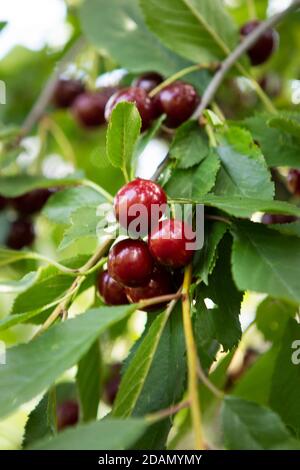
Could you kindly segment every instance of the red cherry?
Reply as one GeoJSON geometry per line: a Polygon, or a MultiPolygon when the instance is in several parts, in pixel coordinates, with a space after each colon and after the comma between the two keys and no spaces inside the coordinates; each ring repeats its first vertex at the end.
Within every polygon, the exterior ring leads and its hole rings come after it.
{"type": "Polygon", "coordinates": [[[56,190],[55,189],[51,189],[45,188],[47,189],[37,189],[23,195],[15,198],[10,201],[12,205],[17,212],[23,215],[31,215],[36,213],[40,211],[44,206],[49,198],[56,190]]]}
{"type": "Polygon", "coordinates": [[[118,282],[129,287],[137,287],[145,285],[149,282],[153,269],[153,261],[148,247],[146,243],[140,240],[125,239],[114,245],[110,251],[108,261],[108,273],[118,282]]]}
{"type": "Polygon", "coordinates": [[[104,115],[105,107],[107,103],[110,98],[115,92],[116,88],[109,87],[100,91],[94,92],[86,92],[77,97],[73,104],[72,108],[72,112],[75,118],[79,125],[85,128],[91,128],[100,126],[105,123],[105,119],[104,115]]]}
{"type": "Polygon", "coordinates": [[[78,403],[74,400],[68,400],[64,402],[63,402],[57,406],[57,429],[60,431],[68,427],[73,426],[77,424],[79,420],[79,407],[78,403]]]}
{"type": "Polygon", "coordinates": [[[4,210],[7,207],[8,201],[5,197],[1,196],[0,197],[0,211],[4,210]]]}
{"type": "MultiPolygon", "coordinates": [[[[263,33],[257,41],[248,51],[248,55],[250,59],[252,65],[256,66],[261,64],[267,61],[276,49],[278,45],[278,33],[273,29],[269,29],[264,33],[263,33]]],[[[241,36],[244,37],[252,33],[261,23],[260,21],[256,20],[252,20],[243,25],[240,31],[241,36]]]]}
{"type": "Polygon", "coordinates": [[[78,96],[84,92],[85,88],[84,84],[81,80],[69,79],[59,79],[56,85],[53,96],[53,101],[54,105],[58,108],[67,108],[71,106],[74,101],[78,96]]]}
{"type": "Polygon", "coordinates": [[[290,189],[291,193],[292,193],[297,196],[300,196],[300,170],[296,169],[291,169],[288,174],[287,180],[289,189],[290,189]]]}
{"type": "Polygon", "coordinates": [[[164,79],[161,75],[155,72],[149,72],[142,75],[135,80],[133,81],[132,86],[143,89],[144,90],[148,93],[158,86],[158,85],[162,83],[164,79]]]}
{"type": "MultiPolygon", "coordinates": [[[[156,267],[153,271],[151,278],[149,282],[146,286],[142,287],[132,288],[126,288],[126,293],[129,300],[133,303],[137,303],[143,300],[170,294],[174,292],[174,287],[172,282],[172,278],[169,272],[161,268],[156,267]]],[[[155,307],[157,308],[157,304],[155,307]]]]}
{"type": "Polygon", "coordinates": [[[167,114],[166,125],[172,128],[176,128],[177,127],[190,118],[200,102],[200,98],[195,88],[191,85],[181,81],[178,81],[173,83],[161,90],[155,98],[155,104],[157,109],[159,109],[160,113],[167,114]]]}
{"type": "Polygon", "coordinates": [[[265,213],[267,214],[264,214],[261,221],[262,221],[262,223],[267,225],[272,224],[283,224],[290,223],[294,222],[298,220],[297,217],[288,215],[275,214],[271,214],[265,213]]]}
{"type": "Polygon", "coordinates": [[[107,270],[100,273],[97,283],[99,292],[102,297],[104,301],[107,305],[124,305],[128,303],[124,287],[121,285],[110,276],[107,270]]]}
{"type": "Polygon", "coordinates": [[[25,247],[31,246],[35,239],[35,235],[33,225],[31,221],[26,219],[19,219],[12,223],[8,237],[6,241],[6,245],[10,248],[15,250],[19,250],[25,247]]]}
{"type": "Polygon", "coordinates": [[[128,87],[115,93],[109,100],[106,106],[105,111],[105,117],[108,122],[112,112],[118,103],[126,101],[135,103],[136,106],[140,114],[142,121],[142,130],[146,130],[150,126],[153,119],[155,115],[154,110],[154,106],[153,102],[145,90],[135,87],[128,87]]]}
{"type": "MultiPolygon", "coordinates": [[[[118,221],[121,221],[122,226],[127,229],[129,224],[139,215],[139,212],[135,214],[130,213],[130,207],[135,213],[134,205],[141,205],[147,210],[147,224],[148,226],[144,233],[151,231],[151,225],[155,225],[155,206],[165,205],[167,202],[167,197],[163,189],[156,183],[152,181],[139,178],[137,178],[121,188],[115,197],[114,206],[115,214],[118,221]],[[124,221],[127,216],[127,225],[124,221]]],[[[157,211],[158,215],[157,219],[161,217],[165,211],[165,207],[162,207],[162,210],[157,211]]]]}
{"type": "Polygon", "coordinates": [[[160,264],[175,268],[183,267],[189,263],[193,257],[194,251],[189,249],[188,244],[189,244],[195,241],[195,235],[191,227],[186,223],[179,220],[172,219],[160,222],[159,227],[150,234],[149,239],[149,247],[152,255],[160,264]]]}

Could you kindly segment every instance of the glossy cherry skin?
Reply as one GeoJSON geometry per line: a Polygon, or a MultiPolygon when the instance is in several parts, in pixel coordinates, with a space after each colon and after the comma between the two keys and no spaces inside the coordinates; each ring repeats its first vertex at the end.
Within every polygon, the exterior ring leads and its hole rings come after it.
{"type": "Polygon", "coordinates": [[[11,204],[18,213],[24,215],[31,215],[36,213],[40,211],[44,206],[49,198],[55,191],[55,189],[51,189],[45,188],[47,189],[37,189],[23,195],[15,198],[11,200],[11,204]]]}
{"type": "Polygon", "coordinates": [[[26,219],[19,219],[12,223],[8,237],[6,241],[7,247],[15,250],[19,250],[25,247],[31,246],[35,238],[35,234],[33,225],[31,221],[26,219]]]}
{"type": "Polygon", "coordinates": [[[57,428],[59,432],[66,428],[77,424],[79,420],[79,404],[74,400],[68,400],[61,403],[57,406],[57,428]]]}
{"type": "Polygon", "coordinates": [[[110,98],[106,106],[105,111],[105,117],[108,122],[112,112],[118,103],[125,101],[135,103],[136,106],[140,114],[142,121],[142,130],[149,128],[155,116],[154,108],[154,104],[150,97],[148,96],[147,92],[143,89],[135,87],[129,87],[118,91],[110,98]]]}
{"type": "Polygon", "coordinates": [[[85,86],[81,80],[69,79],[59,79],[56,85],[53,96],[53,104],[58,108],[66,108],[70,107],[76,98],[85,91],[85,86]]]}
{"type": "Polygon", "coordinates": [[[125,291],[125,288],[112,278],[109,274],[107,270],[102,272],[101,272],[98,278],[97,284],[99,292],[104,301],[108,305],[127,305],[128,301],[125,291]]]}
{"type": "Polygon", "coordinates": [[[300,170],[296,169],[291,169],[288,174],[287,180],[288,182],[288,186],[290,190],[292,193],[293,194],[297,196],[300,196],[300,170]]]}
{"type": "Polygon", "coordinates": [[[187,83],[180,81],[178,81],[173,83],[161,90],[155,98],[156,109],[160,110],[160,114],[167,114],[166,124],[168,127],[175,128],[179,126],[191,117],[200,102],[200,98],[197,92],[193,86],[187,83]]]}
{"type": "Polygon", "coordinates": [[[7,206],[8,205],[8,201],[5,197],[1,196],[0,197],[0,211],[4,210],[7,206]]]}
{"type": "MultiPolygon", "coordinates": [[[[151,225],[155,225],[154,205],[159,205],[159,206],[167,204],[167,197],[163,189],[156,183],[150,180],[138,178],[130,182],[121,188],[115,197],[114,206],[115,213],[117,220],[121,222],[122,226],[127,229],[130,223],[135,220],[136,215],[129,215],[129,209],[135,210],[134,205],[143,205],[147,212],[148,216],[148,226],[145,233],[149,232],[151,229],[151,225]],[[127,223],[121,221],[123,220],[127,217],[127,223]],[[152,217],[151,214],[151,209],[153,209],[152,217]]],[[[166,207],[162,207],[158,216],[160,219],[164,212],[166,207]]]]}
{"type": "MultiPolygon", "coordinates": [[[[151,278],[147,285],[143,287],[131,288],[126,288],[126,293],[128,298],[131,303],[137,303],[143,300],[166,295],[170,294],[174,292],[174,287],[172,282],[172,278],[171,274],[167,271],[160,267],[155,267],[151,276],[151,278]]],[[[157,308],[157,304],[155,307],[157,308]]]]}
{"type": "MultiPolygon", "coordinates": [[[[262,64],[268,60],[272,54],[276,50],[278,43],[278,36],[277,32],[273,29],[268,29],[257,41],[248,51],[248,55],[253,66],[262,64]]],[[[257,20],[252,20],[243,25],[240,31],[241,36],[244,37],[250,34],[259,26],[261,22],[257,20]]]]}
{"type": "Polygon", "coordinates": [[[269,214],[267,213],[263,215],[262,219],[262,223],[267,225],[272,224],[283,224],[290,223],[294,222],[298,220],[297,217],[289,215],[273,214],[269,214]]]}
{"type": "Polygon", "coordinates": [[[124,239],[113,246],[109,253],[108,262],[108,272],[116,281],[127,287],[137,287],[146,285],[149,281],[153,271],[153,261],[147,244],[140,240],[124,239]]]}
{"type": "Polygon", "coordinates": [[[164,79],[161,75],[155,72],[149,72],[142,75],[135,80],[132,84],[132,86],[140,88],[144,90],[148,93],[158,86],[158,85],[162,83],[164,79]]]}
{"type": "Polygon", "coordinates": [[[158,228],[151,233],[148,240],[150,251],[155,260],[161,264],[173,268],[179,268],[185,266],[190,263],[194,254],[194,250],[190,250],[187,245],[195,241],[195,234],[193,234],[192,228],[186,223],[179,220],[172,219],[160,222],[158,228]]]}
{"type": "Polygon", "coordinates": [[[92,128],[100,126],[106,122],[104,114],[106,105],[111,96],[115,93],[116,89],[109,87],[100,91],[94,92],[87,92],[80,95],[74,102],[72,108],[72,112],[76,120],[81,127],[86,128],[92,128]]]}

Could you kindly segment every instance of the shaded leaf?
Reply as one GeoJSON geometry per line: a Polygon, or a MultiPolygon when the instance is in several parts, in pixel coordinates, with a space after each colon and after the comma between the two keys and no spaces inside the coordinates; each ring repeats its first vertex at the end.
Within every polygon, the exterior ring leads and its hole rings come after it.
{"type": "Polygon", "coordinates": [[[91,347],[89,351],[82,357],[78,365],[78,369],[76,379],[81,406],[82,418],[85,422],[96,418],[100,399],[101,371],[100,372],[101,361],[99,344],[97,340],[91,347]]]}
{"type": "Polygon", "coordinates": [[[198,123],[194,121],[188,121],[177,129],[170,148],[170,156],[176,160],[176,167],[179,169],[184,169],[189,168],[201,162],[204,158],[208,156],[210,150],[207,137],[203,130],[201,130],[198,123]]]}

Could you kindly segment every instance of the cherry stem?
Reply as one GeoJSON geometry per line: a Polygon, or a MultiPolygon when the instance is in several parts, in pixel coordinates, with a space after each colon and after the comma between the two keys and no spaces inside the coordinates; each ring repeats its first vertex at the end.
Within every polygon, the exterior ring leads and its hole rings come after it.
{"type": "Polygon", "coordinates": [[[192,420],[195,437],[195,449],[200,450],[204,449],[204,445],[202,427],[202,421],[198,391],[198,362],[199,364],[196,345],[193,332],[191,317],[191,306],[189,294],[192,278],[192,266],[190,265],[186,267],[184,277],[182,292],[182,308],[184,332],[187,352],[188,374],[188,392],[189,396],[192,420]]]}
{"type": "Polygon", "coordinates": [[[175,294],[172,294],[155,297],[150,299],[142,300],[138,305],[138,309],[142,310],[147,307],[158,304],[177,300],[181,297],[181,289],[182,291],[181,287],[175,294]]]}
{"type": "Polygon", "coordinates": [[[186,408],[190,406],[190,404],[189,400],[185,400],[168,408],[160,410],[154,413],[152,413],[146,416],[146,420],[148,420],[153,422],[159,421],[167,417],[171,416],[175,414],[181,410],[186,408]]]}

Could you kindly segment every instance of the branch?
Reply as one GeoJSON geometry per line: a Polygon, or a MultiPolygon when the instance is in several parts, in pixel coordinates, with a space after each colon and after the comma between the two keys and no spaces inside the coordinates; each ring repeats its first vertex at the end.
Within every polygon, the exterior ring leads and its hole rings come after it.
{"type": "Polygon", "coordinates": [[[273,16],[261,24],[250,34],[239,45],[222,63],[220,68],[211,81],[204,94],[200,104],[192,117],[196,119],[200,117],[203,112],[210,103],[214,97],[223,80],[228,72],[246,51],[251,48],[265,31],[279,23],[286,15],[300,7],[300,0],[294,0],[294,2],[285,10],[273,16]]]}
{"type": "Polygon", "coordinates": [[[86,42],[84,38],[80,37],[71,47],[64,56],[58,64],[56,68],[51,75],[45,85],[43,89],[25,120],[21,128],[21,136],[28,134],[36,123],[42,116],[53,95],[57,81],[60,76],[65,70],[67,66],[76,56],[84,46],[86,42]]]}

